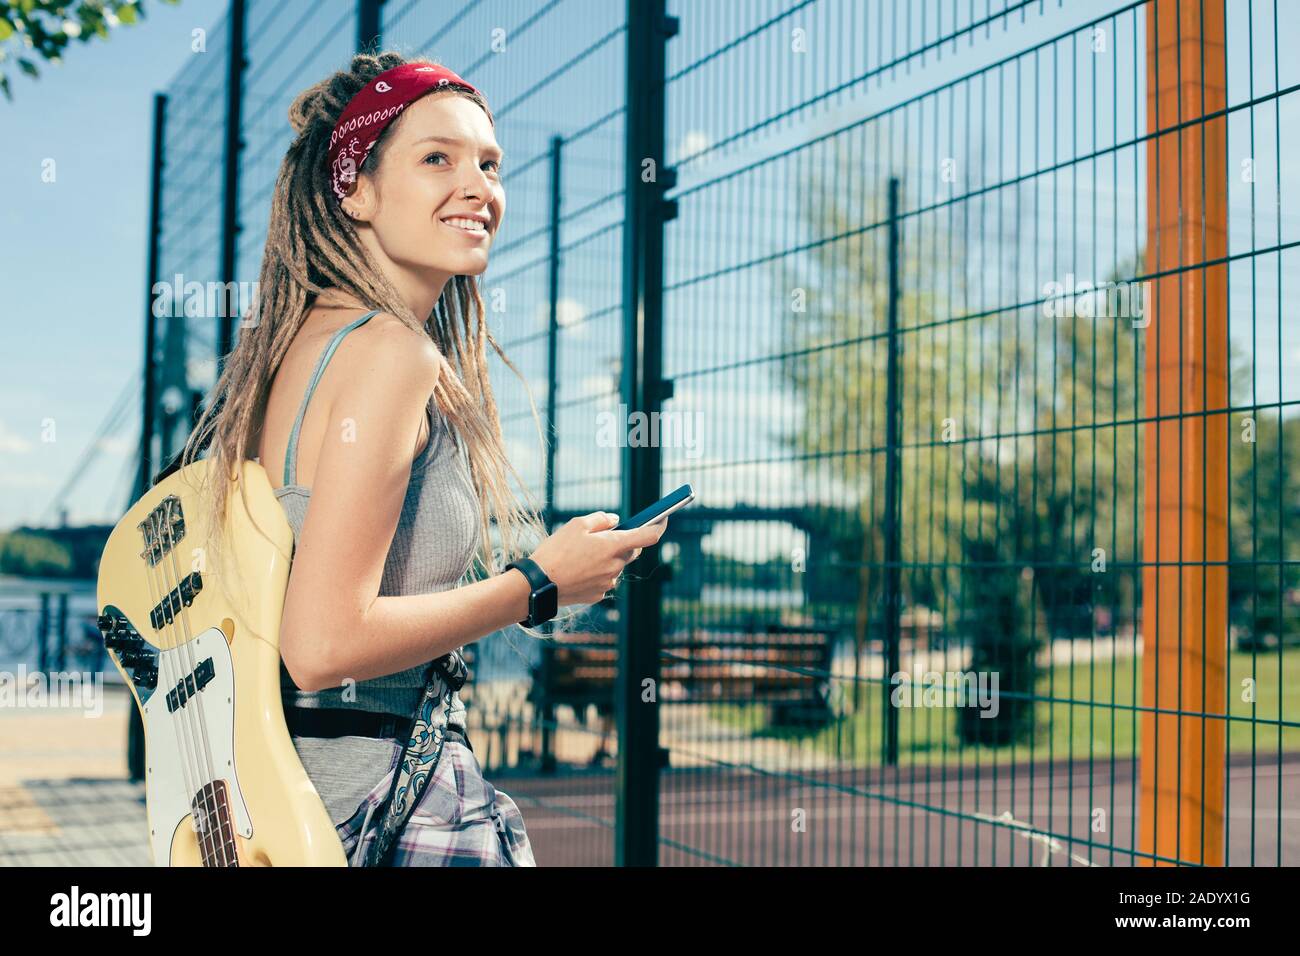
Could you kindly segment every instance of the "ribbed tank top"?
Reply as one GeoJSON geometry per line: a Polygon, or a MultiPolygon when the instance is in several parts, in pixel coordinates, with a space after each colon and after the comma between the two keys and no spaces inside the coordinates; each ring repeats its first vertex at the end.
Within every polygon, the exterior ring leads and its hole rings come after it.
{"type": "MultiPolygon", "coordinates": [[[[380,596],[439,592],[457,586],[465,577],[480,539],[477,501],[465,456],[450,425],[431,396],[428,406],[430,435],[427,447],[413,460],[408,487],[382,575],[379,592],[380,596]]],[[[427,663],[412,668],[345,687],[309,692],[298,689],[281,663],[282,700],[300,707],[356,709],[413,715],[424,686],[427,663]]],[[[293,530],[295,551],[310,502],[311,489],[295,483],[297,444],[307,407],[330,359],[345,336],[378,313],[376,309],[337,331],[319,357],[292,430],[286,452],[283,486],[274,491],[293,530]]],[[[464,726],[465,708],[458,694],[453,696],[450,722],[464,726]]]]}

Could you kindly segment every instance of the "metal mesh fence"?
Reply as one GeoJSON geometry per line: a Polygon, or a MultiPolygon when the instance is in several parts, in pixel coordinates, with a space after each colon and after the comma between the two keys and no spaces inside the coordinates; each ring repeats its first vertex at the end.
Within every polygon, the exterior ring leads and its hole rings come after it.
{"type": "MultiPolygon", "coordinates": [[[[660,612],[653,674],[620,655],[642,633],[622,602],[595,606],[585,633],[545,644],[498,633],[475,644],[470,734],[485,771],[521,804],[542,863],[611,863],[628,827],[648,829],[661,865],[1119,865],[1295,863],[1297,614],[1294,447],[1297,314],[1283,291],[1296,263],[1295,203],[1284,195],[1300,72],[1284,55],[1299,28],[1271,2],[1043,3],[982,0],[675,2],[654,9],[648,33],[630,5],[573,0],[447,4],[378,4],[384,47],[441,59],[489,94],[506,158],[507,225],[481,283],[494,334],[526,379],[554,441],[540,445],[525,388],[494,356],[493,379],[512,462],[559,523],[578,513],[626,508],[628,446],[645,426],[663,491],[691,481],[699,499],[672,518],[655,567],[631,566],[660,612]],[[627,372],[640,360],[627,317],[661,331],[661,405],[642,423],[627,372]],[[645,301],[630,291],[628,244],[645,229],[662,233],[662,281],[645,301]],[[662,96],[663,155],[630,154],[641,110],[646,88],[662,96]],[[638,701],[654,708],[657,748],[619,746],[624,733],[638,701]],[[646,773],[658,780],[652,817],[619,814],[646,773]],[[666,202],[662,221],[641,217],[632,192],[656,180],[666,202]],[[663,74],[646,78],[632,51],[663,43],[663,74]]],[[[255,279],[290,98],[305,84],[346,61],[364,3],[247,4],[238,172],[238,279],[255,279]]],[[[167,91],[161,275],[216,276],[221,270],[225,25],[167,91]]],[[[175,450],[190,395],[210,383],[213,323],[169,317],[159,340],[169,366],[188,358],[161,450],[175,450]]]]}

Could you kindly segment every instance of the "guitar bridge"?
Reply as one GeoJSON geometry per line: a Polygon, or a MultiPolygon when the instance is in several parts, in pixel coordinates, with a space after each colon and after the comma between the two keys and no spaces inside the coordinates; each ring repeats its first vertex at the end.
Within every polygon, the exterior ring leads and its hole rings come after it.
{"type": "Polygon", "coordinates": [[[141,554],[152,568],[174,551],[176,544],[185,537],[185,523],[180,499],[174,495],[168,495],[150,513],[148,517],[137,526],[143,536],[145,549],[141,554]]]}

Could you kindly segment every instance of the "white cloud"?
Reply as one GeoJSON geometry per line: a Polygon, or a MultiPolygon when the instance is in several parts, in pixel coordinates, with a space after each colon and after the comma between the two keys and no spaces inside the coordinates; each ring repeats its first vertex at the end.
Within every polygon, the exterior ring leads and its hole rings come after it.
{"type": "Polygon", "coordinates": [[[48,488],[51,484],[50,478],[47,474],[31,471],[18,471],[10,468],[0,469],[0,485],[15,487],[48,488]]]}
{"type": "MultiPolygon", "coordinates": [[[[587,305],[579,300],[562,296],[557,303],[557,322],[561,329],[566,331],[566,337],[570,339],[584,337],[589,334],[589,327],[584,322],[589,312],[587,305]]],[[[550,311],[549,302],[539,299],[533,307],[532,331],[543,331],[547,329],[550,321],[550,311]]]]}
{"type": "Polygon", "coordinates": [[[216,363],[214,358],[210,356],[196,357],[192,356],[186,360],[186,370],[187,380],[191,387],[204,389],[209,387],[215,382],[216,370],[216,363]]]}
{"type": "Polygon", "coordinates": [[[127,438],[115,436],[108,436],[100,439],[97,443],[97,449],[109,455],[120,457],[135,453],[138,449],[138,442],[127,438]]]}
{"type": "MultiPolygon", "coordinates": [[[[573,298],[563,297],[557,301],[557,322],[562,329],[569,329],[585,320],[588,314],[589,310],[585,304],[573,298]]],[[[571,334],[586,334],[589,328],[584,325],[571,334]]]]}
{"type": "Polygon", "coordinates": [[[692,130],[685,133],[681,139],[677,154],[680,157],[688,157],[708,149],[712,142],[708,134],[702,130],[692,130]]]}
{"type": "Polygon", "coordinates": [[[617,396],[611,392],[611,386],[616,389],[618,383],[614,381],[612,374],[588,375],[579,380],[575,394],[580,395],[597,395],[608,396],[609,400],[603,404],[611,408],[617,406],[617,396]]]}
{"type": "Polygon", "coordinates": [[[528,490],[540,500],[544,489],[545,467],[545,453],[535,436],[532,441],[506,435],[504,439],[504,449],[510,464],[528,486],[528,490]]]}
{"type": "Polygon", "coordinates": [[[754,522],[718,522],[702,542],[702,549],[708,553],[724,555],[740,561],[759,563],[775,559],[792,560],[794,548],[809,549],[808,535],[791,525],[754,522]]]}
{"type": "Polygon", "coordinates": [[[15,454],[25,454],[31,450],[32,443],[22,437],[17,433],[11,430],[4,422],[0,420],[0,452],[15,454]]]}

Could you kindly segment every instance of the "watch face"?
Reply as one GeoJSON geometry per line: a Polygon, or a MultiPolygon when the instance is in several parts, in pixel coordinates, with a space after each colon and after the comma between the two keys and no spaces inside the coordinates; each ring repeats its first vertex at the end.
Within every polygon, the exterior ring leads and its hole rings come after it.
{"type": "Polygon", "coordinates": [[[546,620],[554,617],[558,610],[558,587],[552,581],[539,590],[536,594],[537,617],[546,620]]]}

